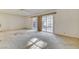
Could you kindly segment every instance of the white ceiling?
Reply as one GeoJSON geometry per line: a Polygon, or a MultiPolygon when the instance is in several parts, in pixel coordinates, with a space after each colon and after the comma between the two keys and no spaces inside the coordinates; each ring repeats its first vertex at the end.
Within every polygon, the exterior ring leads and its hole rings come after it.
{"type": "Polygon", "coordinates": [[[44,14],[48,13],[55,12],[55,9],[0,9],[0,13],[15,14],[16,15],[29,16],[35,16],[44,14]]]}

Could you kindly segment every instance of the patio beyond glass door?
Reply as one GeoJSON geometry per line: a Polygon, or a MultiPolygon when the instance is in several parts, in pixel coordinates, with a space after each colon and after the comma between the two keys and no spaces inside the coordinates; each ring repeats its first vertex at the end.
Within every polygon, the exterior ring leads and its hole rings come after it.
{"type": "Polygon", "coordinates": [[[37,17],[33,17],[33,30],[37,31],[38,27],[38,19],[37,21],[38,18],[37,17]]]}
{"type": "Polygon", "coordinates": [[[42,31],[46,32],[50,32],[53,33],[53,15],[45,15],[47,16],[42,16],[42,31]]]}

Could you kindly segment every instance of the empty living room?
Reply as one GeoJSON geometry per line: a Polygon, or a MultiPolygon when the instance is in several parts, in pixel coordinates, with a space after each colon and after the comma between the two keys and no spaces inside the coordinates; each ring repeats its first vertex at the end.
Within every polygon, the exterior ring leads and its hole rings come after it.
{"type": "Polygon", "coordinates": [[[79,59],[79,1],[77,0],[0,0],[0,59],[79,59]]]}
{"type": "Polygon", "coordinates": [[[79,47],[79,25],[78,27],[79,23],[79,9],[0,9],[0,49],[78,49],[79,47]]]}

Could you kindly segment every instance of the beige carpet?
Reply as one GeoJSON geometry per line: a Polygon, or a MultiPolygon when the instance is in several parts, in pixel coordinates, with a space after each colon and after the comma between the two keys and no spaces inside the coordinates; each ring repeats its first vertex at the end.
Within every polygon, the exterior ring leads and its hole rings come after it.
{"type": "Polygon", "coordinates": [[[79,39],[75,38],[66,37],[64,36],[60,36],[48,33],[42,32],[38,32],[27,30],[18,30],[16,31],[1,32],[0,35],[0,48],[3,49],[25,49],[25,45],[28,43],[26,42],[33,38],[39,38],[37,39],[42,40],[46,42],[47,44],[47,49],[70,49],[79,48],[79,39]]]}

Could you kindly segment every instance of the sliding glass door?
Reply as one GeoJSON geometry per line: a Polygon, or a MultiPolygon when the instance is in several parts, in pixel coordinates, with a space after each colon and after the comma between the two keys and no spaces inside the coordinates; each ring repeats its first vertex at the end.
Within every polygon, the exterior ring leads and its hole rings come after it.
{"type": "Polygon", "coordinates": [[[38,18],[37,17],[33,17],[33,27],[32,25],[33,29],[33,30],[37,31],[38,27],[38,18]]]}
{"type": "Polygon", "coordinates": [[[42,26],[42,31],[47,32],[53,33],[53,15],[44,15],[46,16],[42,16],[42,20],[42,24],[41,23],[39,24],[38,23],[38,17],[33,17],[33,30],[38,31],[38,25],[39,25],[43,25],[42,26]]]}
{"type": "Polygon", "coordinates": [[[44,15],[46,16],[42,16],[42,31],[49,32],[53,33],[53,15],[44,15]]]}

